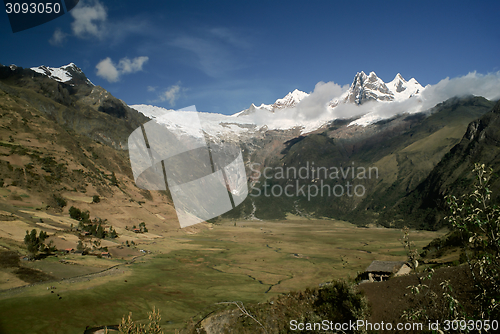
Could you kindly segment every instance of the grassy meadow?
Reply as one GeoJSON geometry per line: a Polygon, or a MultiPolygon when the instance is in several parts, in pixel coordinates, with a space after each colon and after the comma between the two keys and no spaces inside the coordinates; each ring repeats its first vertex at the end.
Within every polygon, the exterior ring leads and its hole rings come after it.
{"type": "MultiPolygon", "coordinates": [[[[354,277],[361,272],[374,260],[405,260],[405,253],[399,240],[402,235],[401,230],[381,228],[361,228],[345,222],[329,220],[288,220],[284,221],[223,221],[195,234],[174,234],[139,245],[149,254],[136,257],[134,261],[127,259],[98,259],[90,256],[84,261],[76,255],[68,255],[64,260],[75,265],[67,264],[61,265],[59,261],[49,258],[34,262],[31,266],[66,279],[0,291],[0,333],[83,333],[86,327],[118,324],[122,316],[132,312],[134,320],[146,319],[148,311],[155,307],[161,310],[163,327],[173,333],[191,318],[199,319],[218,307],[214,303],[225,301],[262,302],[279,294],[294,290],[302,290],[336,278],[354,277]],[[97,270],[112,266],[108,271],[97,270]],[[46,289],[52,286],[56,289],[46,289]]],[[[419,249],[445,232],[412,231],[411,237],[419,249]]]]}

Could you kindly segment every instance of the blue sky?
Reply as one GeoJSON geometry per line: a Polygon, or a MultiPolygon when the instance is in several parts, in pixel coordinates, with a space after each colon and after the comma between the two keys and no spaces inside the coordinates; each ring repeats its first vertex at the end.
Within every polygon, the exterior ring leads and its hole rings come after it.
{"type": "Polygon", "coordinates": [[[341,85],[350,84],[358,71],[374,71],[384,81],[391,81],[399,71],[406,79],[413,77],[423,85],[438,83],[441,79],[462,76],[474,71],[484,74],[500,71],[500,1],[365,1],[348,2],[332,1],[145,1],[84,0],[68,14],[40,26],[18,33],[12,33],[6,14],[0,20],[0,63],[29,67],[43,65],[58,67],[73,62],[83,70],[92,82],[103,87],[128,104],[151,104],[169,108],[179,108],[195,104],[198,110],[231,114],[246,108],[251,104],[271,103],[296,88],[308,92],[313,90],[316,83],[332,81],[341,85]]]}

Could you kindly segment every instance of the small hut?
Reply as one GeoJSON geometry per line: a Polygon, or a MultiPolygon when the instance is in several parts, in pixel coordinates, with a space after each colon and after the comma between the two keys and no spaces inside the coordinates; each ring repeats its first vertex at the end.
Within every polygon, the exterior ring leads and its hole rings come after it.
{"type": "Polygon", "coordinates": [[[366,270],[368,274],[368,278],[370,282],[379,281],[383,281],[388,280],[391,275],[395,276],[399,276],[407,274],[412,270],[405,261],[382,261],[374,260],[366,270]]]}

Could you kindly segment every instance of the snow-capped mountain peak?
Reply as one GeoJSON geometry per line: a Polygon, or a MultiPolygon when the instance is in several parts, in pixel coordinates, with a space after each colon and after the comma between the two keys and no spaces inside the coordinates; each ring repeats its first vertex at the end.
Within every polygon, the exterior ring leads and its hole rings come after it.
{"type": "MultiPolygon", "coordinates": [[[[368,101],[374,101],[372,100],[388,102],[404,100],[416,95],[423,90],[423,87],[413,78],[408,81],[405,80],[399,72],[392,81],[388,83],[384,83],[376,74],[375,72],[371,72],[368,76],[362,71],[357,73],[348,91],[339,99],[341,103],[350,103],[360,105],[368,101]]],[[[330,107],[335,107],[338,103],[331,103],[330,107]]]]}
{"type": "Polygon", "coordinates": [[[357,73],[345,97],[341,101],[345,103],[350,103],[358,105],[370,100],[387,101],[393,100],[393,96],[385,83],[377,76],[375,72],[371,72],[368,76],[362,71],[357,73]]]}
{"type": "Polygon", "coordinates": [[[281,109],[293,107],[306,97],[310,95],[309,94],[305,92],[296,89],[292,92],[289,92],[284,98],[276,100],[276,102],[272,105],[274,109],[281,109]]]}
{"type": "Polygon", "coordinates": [[[398,73],[394,79],[391,82],[387,83],[388,88],[391,90],[394,95],[394,101],[402,101],[411,97],[418,95],[424,88],[413,78],[407,81],[398,73]]]}
{"type": "Polygon", "coordinates": [[[85,75],[82,70],[73,63],[57,68],[48,67],[43,65],[37,67],[32,67],[31,70],[41,74],[45,75],[54,80],[62,83],[66,83],[71,85],[84,83],[90,86],[95,86],[85,75]]]}
{"type": "Polygon", "coordinates": [[[259,107],[252,103],[249,108],[235,114],[232,116],[243,116],[251,114],[259,110],[266,110],[273,113],[278,110],[290,108],[294,107],[301,101],[306,97],[311,95],[307,93],[296,89],[293,91],[288,93],[284,98],[278,99],[272,104],[261,104],[259,107]]]}

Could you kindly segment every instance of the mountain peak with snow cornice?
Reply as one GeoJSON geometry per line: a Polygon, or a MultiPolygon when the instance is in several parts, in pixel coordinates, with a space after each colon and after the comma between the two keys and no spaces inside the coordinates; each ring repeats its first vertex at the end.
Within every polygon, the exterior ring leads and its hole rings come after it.
{"type": "Polygon", "coordinates": [[[82,70],[73,63],[57,68],[49,67],[42,65],[38,67],[32,67],[31,70],[41,74],[45,75],[54,80],[59,82],[64,83],[71,85],[80,84],[85,84],[89,86],[95,86],[85,75],[82,70]]]}

